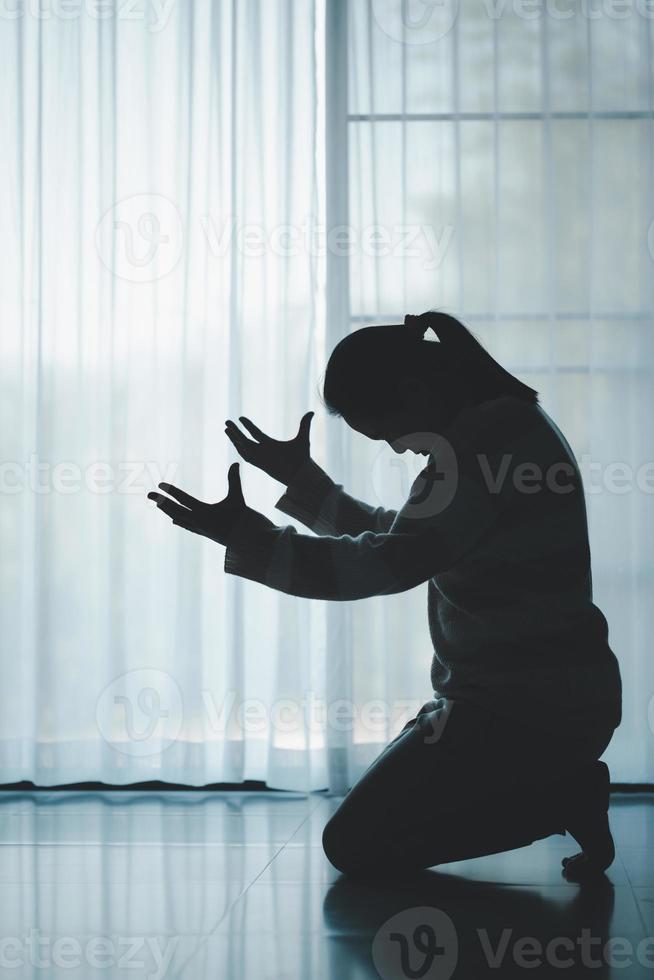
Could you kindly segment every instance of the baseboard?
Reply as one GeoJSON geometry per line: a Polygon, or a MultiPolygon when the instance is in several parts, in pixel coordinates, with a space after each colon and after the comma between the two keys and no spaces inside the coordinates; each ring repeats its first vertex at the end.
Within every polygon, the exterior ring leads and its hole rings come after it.
{"type": "MultiPolygon", "coordinates": [[[[50,786],[37,785],[29,781],[0,784],[0,792],[23,792],[28,793],[39,792],[88,791],[109,792],[146,791],[155,792],[207,792],[218,791],[284,793],[289,791],[270,788],[262,781],[247,780],[239,783],[212,783],[199,786],[158,781],[148,781],[125,784],[109,784],[98,781],[73,783],[50,786]]],[[[654,783],[617,783],[611,783],[611,793],[654,793],[654,783]]]]}

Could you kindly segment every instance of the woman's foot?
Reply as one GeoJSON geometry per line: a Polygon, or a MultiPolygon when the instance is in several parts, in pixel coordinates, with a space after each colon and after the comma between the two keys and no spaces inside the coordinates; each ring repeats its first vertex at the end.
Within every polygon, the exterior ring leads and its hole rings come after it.
{"type": "Polygon", "coordinates": [[[610,782],[608,769],[604,763],[598,762],[584,771],[575,788],[574,797],[566,823],[566,829],[582,848],[581,853],[562,859],[563,874],[568,880],[577,881],[587,880],[600,875],[612,864],[615,856],[615,848],[609,826],[608,815],[609,791],[610,782]]]}

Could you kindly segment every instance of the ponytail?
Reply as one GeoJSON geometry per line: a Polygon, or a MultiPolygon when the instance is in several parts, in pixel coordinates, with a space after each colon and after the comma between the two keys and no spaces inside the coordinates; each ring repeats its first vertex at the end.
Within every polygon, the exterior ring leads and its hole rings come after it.
{"type": "Polygon", "coordinates": [[[467,377],[476,402],[480,402],[503,396],[510,396],[531,402],[538,402],[538,392],[522,382],[499,364],[486,350],[473,334],[457,319],[449,314],[433,311],[418,316],[408,315],[405,319],[405,329],[411,332],[416,340],[422,340],[426,331],[430,328],[443,346],[446,361],[450,367],[467,377]]]}

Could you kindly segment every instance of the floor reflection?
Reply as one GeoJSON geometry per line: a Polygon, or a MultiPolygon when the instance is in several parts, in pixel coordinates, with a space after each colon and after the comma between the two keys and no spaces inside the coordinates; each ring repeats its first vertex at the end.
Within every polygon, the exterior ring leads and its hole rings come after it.
{"type": "MultiPolygon", "coordinates": [[[[357,929],[372,936],[369,948],[359,950],[360,958],[347,976],[377,975],[384,978],[433,977],[444,980],[452,975],[464,977],[495,976],[525,976],[529,970],[539,976],[579,976],[587,971],[599,979],[629,975],[625,954],[621,957],[610,944],[615,905],[615,889],[606,879],[591,887],[522,887],[467,880],[434,871],[428,871],[390,883],[364,882],[341,878],[331,885],[325,897],[323,910],[326,929],[340,932],[357,929]]],[[[632,933],[633,967],[638,967],[636,960],[638,934],[632,933]]],[[[344,980],[335,968],[332,977],[344,980]]]]}
{"type": "Polygon", "coordinates": [[[275,793],[0,793],[0,975],[37,980],[111,978],[257,980],[395,980],[536,977],[654,978],[654,807],[651,797],[617,800],[611,814],[619,854],[607,880],[592,888],[575,886],[561,878],[560,858],[570,851],[570,841],[557,837],[522,849],[403,878],[385,879],[383,866],[376,882],[355,881],[339,875],[325,857],[320,844],[322,829],[338,801],[326,797],[275,793]]]}

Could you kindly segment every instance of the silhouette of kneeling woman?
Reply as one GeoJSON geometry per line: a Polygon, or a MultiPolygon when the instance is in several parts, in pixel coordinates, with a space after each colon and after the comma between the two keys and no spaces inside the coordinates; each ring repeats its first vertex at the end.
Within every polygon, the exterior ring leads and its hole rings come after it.
{"type": "Polygon", "coordinates": [[[565,437],[539,404],[537,393],[502,368],[459,321],[444,313],[407,316],[403,325],[364,327],[345,337],[332,352],[325,373],[323,396],[328,411],[371,439],[387,441],[395,451],[421,453],[429,459],[399,511],[375,508],[353,498],[310,457],[311,411],[302,418],[297,435],[289,441],[274,440],[245,417],[239,418],[248,436],[230,419],[225,431],[241,456],[286,486],[277,507],[315,532],[312,536],[276,524],[244,503],[237,462],[229,468],[227,497],[210,505],[167,483],[148,495],[175,524],[224,544],[226,571],[300,597],[345,601],[399,592],[428,582],[428,620],[434,651],[431,672],[433,695],[352,786],[323,831],[323,847],[332,865],[348,875],[373,876],[403,873],[522,846],[555,833],[570,832],[582,850],[564,861],[563,875],[574,881],[602,874],[615,857],[608,821],[609,771],[600,759],[621,719],[621,681],[605,618],[593,601],[586,510],[581,474],[565,437]],[[438,342],[424,337],[431,328],[438,342]]]}

